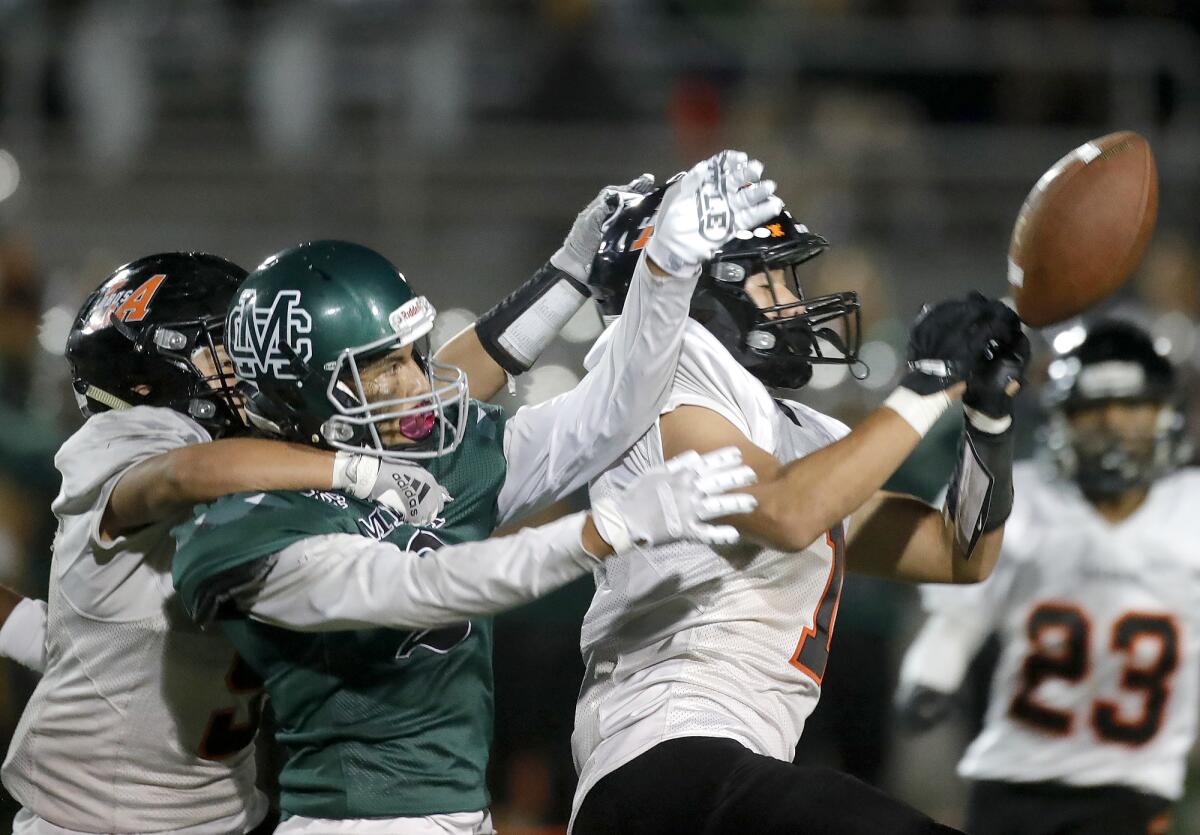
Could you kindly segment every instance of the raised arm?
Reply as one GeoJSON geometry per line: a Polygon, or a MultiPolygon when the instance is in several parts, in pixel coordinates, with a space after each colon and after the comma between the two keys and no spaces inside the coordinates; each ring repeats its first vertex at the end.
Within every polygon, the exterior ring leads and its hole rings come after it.
{"type": "Polygon", "coordinates": [[[760,180],[762,165],[737,152],[723,152],[693,168],[665,194],[654,233],[634,273],[623,311],[602,357],[575,389],[547,402],[522,408],[506,425],[504,441],[508,470],[498,501],[501,522],[521,516],[580,487],[614,461],[653,424],[668,396],[681,345],[692,293],[702,264],[739,229],[754,227],[780,211],[781,202],[773,196],[774,182],[760,180]]]}
{"type": "MultiPolygon", "coordinates": [[[[731,444],[741,449],[746,463],[757,471],[760,483],[749,491],[759,499],[755,512],[728,521],[747,537],[781,550],[801,550],[852,513],[856,515],[846,556],[849,568],[904,579],[898,567],[907,567],[917,556],[944,571],[937,580],[978,579],[989,571],[995,555],[967,561],[962,552],[949,550],[955,539],[941,513],[919,503],[898,505],[876,499],[882,486],[945,409],[962,395],[967,377],[979,366],[990,344],[1011,337],[1000,303],[972,297],[967,300],[942,303],[921,316],[914,325],[909,349],[911,370],[888,400],[842,439],[785,465],[750,441],[731,422],[710,409],[685,405],[664,416],[660,424],[665,455],[674,455],[685,449],[705,450],[731,444]],[[902,513],[876,513],[877,500],[890,512],[899,509],[919,515],[921,538],[914,541],[910,531],[915,519],[902,513]]],[[[986,547],[998,546],[999,535],[984,540],[986,547]]],[[[907,579],[929,577],[915,574],[907,579]]]]}
{"type": "Polygon", "coordinates": [[[892,579],[940,583],[976,582],[989,576],[1000,554],[1004,528],[1013,504],[1013,454],[1012,399],[1017,392],[1029,354],[1029,345],[1013,315],[1005,318],[1012,330],[1011,338],[992,350],[993,356],[970,379],[964,398],[965,425],[960,444],[958,464],[951,478],[944,509],[937,509],[914,497],[879,491],[857,516],[847,548],[847,565],[851,570],[892,579]]]}
{"type": "Polygon", "coordinates": [[[530,279],[439,349],[435,358],[463,369],[467,374],[471,397],[487,401],[503,388],[509,375],[516,376],[528,370],[567,322],[590,298],[587,281],[600,240],[603,225],[627,198],[653,190],[654,176],[643,174],[626,185],[605,186],[578,215],[562,245],[530,279]]]}

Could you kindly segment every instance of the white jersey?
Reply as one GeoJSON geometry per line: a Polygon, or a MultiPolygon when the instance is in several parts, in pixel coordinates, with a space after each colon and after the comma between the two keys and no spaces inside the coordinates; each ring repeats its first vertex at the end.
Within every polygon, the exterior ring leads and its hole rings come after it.
{"type": "Polygon", "coordinates": [[[64,484],[52,507],[58,519],[48,598],[47,668],[24,711],[3,764],[3,786],[27,808],[25,831],[104,833],[242,833],[266,815],[266,800],[255,788],[253,745],[261,689],[235,667],[236,655],[222,635],[200,632],[177,601],[171,578],[171,522],[158,523],[109,541],[98,530],[102,514],[117,480],[134,464],[175,448],[211,440],[201,427],[173,410],[139,407],[94,416],[62,446],[55,459],[64,484]]]}
{"type": "MultiPolygon", "coordinates": [[[[842,583],[844,524],[800,552],[784,553],[747,544],[717,549],[702,544],[678,544],[611,557],[595,570],[596,592],[582,626],[581,647],[587,669],[577,708],[572,750],[580,779],[575,798],[575,810],[598,779],[664,740],[692,736],[730,737],[756,753],[791,761],[806,718],[817,703],[842,583]]],[[[844,425],[797,403],[779,403],[699,324],[690,320],[673,385],[663,414],[683,405],[702,406],[722,415],[756,444],[786,463],[834,442],[848,431],[844,425]]],[[[656,424],[590,488],[592,500],[613,495],[645,471],[663,463],[662,439],[656,424]]]]}
{"type": "MultiPolygon", "coordinates": [[[[1003,642],[984,726],[958,766],[963,777],[1019,782],[1053,781],[1082,786],[1120,784],[1174,800],[1182,795],[1186,756],[1196,736],[1200,663],[1200,469],[1184,469],[1154,483],[1145,502],[1132,516],[1115,525],[1103,520],[1072,485],[1053,479],[1032,463],[1015,468],[1015,505],[1006,529],[1002,556],[988,581],[975,587],[928,587],[922,592],[940,627],[972,650],[993,630],[1003,642]]],[[[930,634],[925,654],[936,660],[937,635],[930,634]]],[[[961,659],[946,659],[952,667],[966,666],[961,659]]]]}

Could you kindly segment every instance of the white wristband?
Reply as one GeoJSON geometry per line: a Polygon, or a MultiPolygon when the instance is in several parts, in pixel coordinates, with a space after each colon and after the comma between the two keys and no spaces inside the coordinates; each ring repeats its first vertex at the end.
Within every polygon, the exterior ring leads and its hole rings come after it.
{"type": "Polygon", "coordinates": [[[922,438],[952,403],[944,390],[927,395],[920,395],[905,387],[899,385],[884,402],[883,406],[891,409],[907,422],[922,438]]]}
{"type": "Polygon", "coordinates": [[[591,297],[565,279],[560,279],[527,308],[499,335],[497,342],[525,367],[531,367],[545,350],[557,337],[566,324],[591,297]]]}
{"type": "Polygon", "coordinates": [[[380,466],[380,459],[371,456],[352,453],[342,451],[335,454],[332,489],[346,491],[356,498],[363,499],[369,498],[377,477],[380,466]]]}
{"type": "Polygon", "coordinates": [[[13,610],[0,628],[0,656],[9,658],[25,667],[40,673],[44,671],[45,667],[46,602],[25,597],[13,610]]]}
{"type": "Polygon", "coordinates": [[[993,418],[968,406],[964,405],[964,413],[966,418],[973,427],[983,433],[995,435],[1004,433],[1012,424],[1012,417],[993,418]]]}

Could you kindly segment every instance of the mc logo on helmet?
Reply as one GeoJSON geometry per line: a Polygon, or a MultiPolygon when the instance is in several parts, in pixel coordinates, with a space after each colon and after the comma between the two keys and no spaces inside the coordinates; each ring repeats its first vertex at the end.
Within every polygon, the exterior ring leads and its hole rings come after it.
{"type": "Polygon", "coordinates": [[[235,365],[237,376],[245,380],[255,380],[259,375],[269,374],[278,379],[298,379],[294,356],[308,363],[312,356],[312,340],[303,336],[312,330],[312,316],[300,306],[300,290],[286,290],[277,292],[267,310],[258,304],[256,289],[247,289],[242,292],[229,318],[226,336],[226,350],[235,365]]]}

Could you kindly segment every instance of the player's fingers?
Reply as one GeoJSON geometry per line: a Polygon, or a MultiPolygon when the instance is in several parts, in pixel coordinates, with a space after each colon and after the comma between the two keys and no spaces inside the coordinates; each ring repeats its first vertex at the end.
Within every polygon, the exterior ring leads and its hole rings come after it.
{"type": "Polygon", "coordinates": [[[762,204],[774,195],[777,185],[773,180],[768,179],[757,182],[739,189],[730,196],[730,204],[735,210],[749,208],[762,204]]]}
{"type": "Polygon", "coordinates": [[[696,472],[701,462],[701,457],[699,453],[693,450],[688,450],[666,461],[665,465],[668,472],[676,473],[686,471],[696,472]]]}
{"type": "Polygon", "coordinates": [[[741,463],[742,459],[741,450],[735,446],[728,446],[703,454],[700,458],[701,469],[717,469],[733,467],[741,463]]]}
{"type": "Polygon", "coordinates": [[[731,149],[727,149],[720,152],[710,159],[711,162],[715,162],[718,170],[723,174],[731,171],[736,168],[745,166],[749,160],[749,156],[744,152],[731,149]]]}
{"type": "Polygon", "coordinates": [[[750,513],[757,507],[758,503],[755,497],[745,493],[725,493],[720,495],[708,496],[697,503],[697,514],[698,518],[705,520],[738,514],[750,513]]]}
{"type": "Polygon", "coordinates": [[[714,495],[753,484],[757,480],[757,476],[753,469],[744,465],[705,473],[694,482],[696,490],[705,495],[714,495]]]}
{"type": "Polygon", "coordinates": [[[654,189],[656,183],[654,174],[649,172],[645,172],[622,187],[625,190],[634,192],[640,194],[647,194],[654,189]]]}
{"type": "Polygon", "coordinates": [[[738,531],[730,525],[720,525],[716,526],[704,524],[695,526],[694,533],[696,539],[703,543],[717,545],[737,543],[739,537],[738,531]]]}
{"type": "Polygon", "coordinates": [[[778,215],[783,211],[784,205],[780,198],[772,196],[765,201],[736,212],[735,225],[741,229],[753,229],[761,226],[778,215]]]}
{"type": "Polygon", "coordinates": [[[724,177],[724,185],[727,191],[731,194],[754,184],[760,181],[764,168],[763,164],[757,160],[751,160],[745,163],[735,166],[726,171],[724,177]]]}

